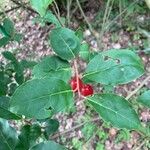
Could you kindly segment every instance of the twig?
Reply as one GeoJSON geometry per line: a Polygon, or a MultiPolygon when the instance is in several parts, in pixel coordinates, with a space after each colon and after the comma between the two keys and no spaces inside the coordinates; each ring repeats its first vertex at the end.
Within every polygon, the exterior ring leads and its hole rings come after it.
{"type": "Polygon", "coordinates": [[[67,24],[69,27],[70,23],[70,10],[72,2],[72,0],[67,0],[67,24]]]}
{"type": "Polygon", "coordinates": [[[77,4],[82,15],[87,24],[90,31],[96,39],[98,46],[99,48],[100,46],[100,44],[98,36],[94,30],[92,26],[88,20],[83,10],[79,1],[80,0],[76,0],[77,4]]]}
{"type": "Polygon", "coordinates": [[[56,8],[58,17],[60,18],[60,13],[59,8],[56,1],[54,0],[53,1],[54,3],[56,8]]]}
{"type": "Polygon", "coordinates": [[[145,140],[136,148],[132,150],[140,150],[143,145],[144,145],[146,141],[145,140]]]}
{"type": "Polygon", "coordinates": [[[61,135],[63,135],[67,133],[71,132],[81,127],[87,123],[92,122],[98,121],[99,120],[99,116],[98,118],[95,118],[91,120],[87,121],[84,122],[78,125],[77,125],[72,128],[56,134],[52,137],[52,139],[56,139],[57,138],[61,135]]]}
{"type": "Polygon", "coordinates": [[[32,7],[26,6],[26,3],[23,3],[16,0],[11,0],[12,2],[21,7],[30,11],[31,12],[33,12],[37,14],[38,13],[31,8],[32,7]]]}
{"type": "Polygon", "coordinates": [[[128,100],[140,90],[150,79],[150,75],[149,74],[147,78],[144,79],[146,80],[142,80],[144,81],[133,91],[126,97],[126,100],[128,100]]]}
{"type": "Polygon", "coordinates": [[[22,6],[17,6],[15,7],[14,7],[10,9],[3,11],[5,12],[0,12],[0,16],[4,14],[4,13],[8,13],[16,9],[18,9],[22,6]]]}
{"type": "Polygon", "coordinates": [[[80,87],[79,83],[80,85],[79,80],[79,75],[78,68],[76,60],[74,60],[74,66],[75,72],[77,83],[77,89],[79,98],[79,100],[81,96],[80,91],[80,87]]]}

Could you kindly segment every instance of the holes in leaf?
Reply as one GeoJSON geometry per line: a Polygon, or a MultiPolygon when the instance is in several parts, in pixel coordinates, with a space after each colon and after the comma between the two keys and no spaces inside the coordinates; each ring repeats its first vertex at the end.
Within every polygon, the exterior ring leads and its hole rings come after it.
{"type": "Polygon", "coordinates": [[[111,58],[109,56],[104,56],[104,61],[107,61],[111,58]]]}
{"type": "Polygon", "coordinates": [[[103,60],[104,58],[104,62],[105,61],[113,60],[114,61],[118,64],[122,63],[121,62],[120,59],[116,59],[108,56],[104,56],[103,60]]]}
{"type": "Polygon", "coordinates": [[[118,59],[115,60],[117,64],[120,64],[120,60],[118,59]]]}
{"type": "Polygon", "coordinates": [[[44,109],[52,111],[54,109],[51,107],[49,107],[44,109]]]}

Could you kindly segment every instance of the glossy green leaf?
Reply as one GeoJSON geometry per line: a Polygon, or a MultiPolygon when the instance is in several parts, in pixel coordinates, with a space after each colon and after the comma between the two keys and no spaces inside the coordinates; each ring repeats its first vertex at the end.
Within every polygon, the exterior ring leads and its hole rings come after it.
{"type": "Polygon", "coordinates": [[[49,139],[49,136],[57,131],[59,127],[59,122],[55,119],[47,119],[45,123],[45,129],[44,134],[47,139],[49,139]]]}
{"type": "Polygon", "coordinates": [[[66,150],[64,147],[58,144],[53,141],[46,141],[48,142],[43,142],[39,144],[36,145],[29,150],[66,150]]]}
{"type": "Polygon", "coordinates": [[[30,150],[28,149],[36,144],[37,137],[38,138],[41,134],[41,127],[37,124],[35,124],[31,126],[30,125],[26,125],[22,127],[21,132],[22,133],[18,136],[18,140],[19,138],[16,148],[15,146],[15,150],[30,150]]]}
{"type": "Polygon", "coordinates": [[[78,37],[77,37],[73,31],[67,28],[63,28],[64,27],[60,28],[56,28],[51,31],[50,38],[50,42],[53,49],[56,53],[60,57],[63,59],[69,60],[75,58],[75,57],[78,53],[80,49],[80,41],[78,37]]]}
{"type": "Polygon", "coordinates": [[[7,120],[12,119],[16,120],[21,119],[21,117],[15,114],[10,112],[9,109],[9,105],[10,101],[8,97],[2,96],[0,98],[0,118],[9,119],[7,120]]]}
{"type": "Polygon", "coordinates": [[[6,18],[5,20],[4,18],[3,25],[3,26],[7,34],[11,37],[12,37],[15,31],[14,29],[14,25],[12,21],[8,18],[6,18]]]}
{"type": "Polygon", "coordinates": [[[12,111],[30,118],[44,119],[49,117],[54,113],[65,110],[65,108],[70,107],[72,104],[73,106],[73,94],[71,89],[70,86],[63,81],[56,78],[43,78],[41,79],[34,79],[27,82],[21,85],[16,91],[13,95],[11,99],[11,109],[12,111]]]}
{"type": "Polygon", "coordinates": [[[8,37],[4,37],[0,39],[0,47],[2,47],[8,44],[10,40],[10,38],[8,37]]]}
{"type": "Polygon", "coordinates": [[[89,103],[91,104],[91,105],[99,114],[106,122],[110,122],[113,126],[120,128],[125,128],[130,130],[135,129],[140,129],[141,125],[140,121],[137,114],[133,108],[132,107],[130,103],[122,97],[112,94],[98,94],[91,97],[87,98],[89,103]]]}
{"type": "Polygon", "coordinates": [[[36,11],[43,17],[45,14],[49,5],[54,1],[52,0],[30,0],[31,4],[31,5],[33,8],[34,10],[35,8],[35,12],[36,11]]]}
{"type": "Polygon", "coordinates": [[[90,51],[89,50],[90,47],[89,46],[87,43],[83,43],[80,48],[79,56],[84,60],[87,61],[89,60],[90,51]]]}
{"type": "Polygon", "coordinates": [[[15,150],[15,147],[17,143],[18,137],[17,139],[17,134],[14,128],[10,127],[7,121],[3,119],[0,119],[0,149],[3,150],[15,150]]]}
{"type": "Polygon", "coordinates": [[[138,102],[139,102],[145,106],[149,108],[150,108],[150,90],[149,90],[147,91],[146,91],[138,97],[138,102]]]}
{"type": "Polygon", "coordinates": [[[86,72],[84,75],[84,78],[88,79],[95,82],[109,85],[110,83],[111,85],[124,84],[130,82],[144,74],[144,67],[139,57],[133,52],[129,50],[110,50],[108,51],[107,51],[100,53],[93,58],[90,62],[87,67],[86,72]]]}
{"type": "Polygon", "coordinates": [[[35,66],[33,70],[33,74],[35,78],[52,77],[54,77],[62,80],[66,82],[68,82],[71,77],[71,68],[68,62],[63,60],[56,56],[51,56],[53,57],[48,56],[43,59],[42,60],[42,61],[35,66]]]}

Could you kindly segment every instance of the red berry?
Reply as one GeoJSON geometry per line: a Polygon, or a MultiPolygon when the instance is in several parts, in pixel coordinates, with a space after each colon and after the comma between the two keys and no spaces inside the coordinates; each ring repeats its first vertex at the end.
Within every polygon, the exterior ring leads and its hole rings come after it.
{"type": "Polygon", "coordinates": [[[86,96],[93,95],[93,87],[91,85],[87,84],[83,85],[83,86],[81,90],[81,95],[86,96]]]}
{"type": "Polygon", "coordinates": [[[79,82],[79,90],[82,88],[83,84],[80,78],[75,76],[76,77],[74,77],[70,80],[70,84],[73,91],[76,92],[78,91],[77,84],[77,79],[79,82]]]}

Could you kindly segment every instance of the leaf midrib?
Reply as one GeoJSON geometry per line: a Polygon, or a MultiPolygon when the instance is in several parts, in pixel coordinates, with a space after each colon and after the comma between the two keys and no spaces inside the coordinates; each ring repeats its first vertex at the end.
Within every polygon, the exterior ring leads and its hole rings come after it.
{"type": "MultiPolygon", "coordinates": [[[[54,93],[47,94],[40,97],[38,97],[31,99],[30,102],[34,102],[35,100],[44,98],[50,96],[48,97],[54,96],[59,94],[63,94],[68,92],[69,93],[73,91],[71,90],[64,90],[66,91],[62,91],[54,93]]],[[[24,101],[20,103],[25,104],[29,102],[29,101],[24,101]]],[[[18,93],[17,92],[17,94],[18,94],[18,93]]]]}
{"type": "Polygon", "coordinates": [[[5,142],[6,140],[5,144],[6,143],[10,150],[14,150],[9,146],[9,144],[6,139],[1,130],[0,131],[1,135],[4,140],[5,142]]]}

